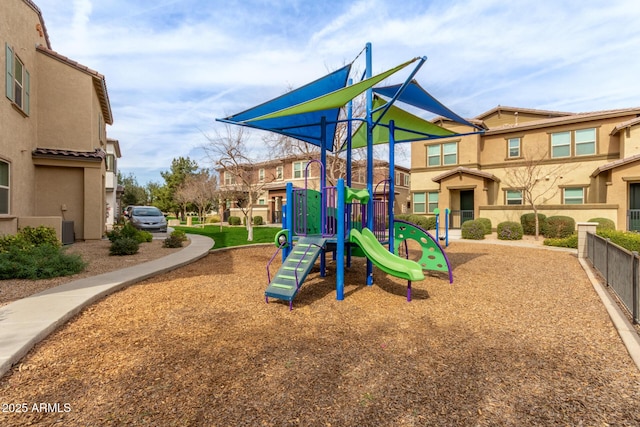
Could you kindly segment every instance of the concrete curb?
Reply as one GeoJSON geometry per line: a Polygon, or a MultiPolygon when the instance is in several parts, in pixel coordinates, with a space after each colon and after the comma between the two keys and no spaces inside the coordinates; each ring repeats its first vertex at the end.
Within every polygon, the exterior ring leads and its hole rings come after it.
{"type": "Polygon", "coordinates": [[[622,340],[637,368],[640,370],[640,337],[636,330],[620,308],[609,292],[605,288],[605,286],[598,280],[593,271],[585,259],[579,259],[579,261],[596,292],[600,298],[622,340]]]}
{"type": "Polygon", "coordinates": [[[188,234],[191,244],[180,251],[146,263],[70,282],[14,302],[0,308],[0,377],[31,350],[35,345],[83,309],[104,297],[129,285],[189,264],[207,255],[214,244],[213,240],[205,236],[188,234]]]}

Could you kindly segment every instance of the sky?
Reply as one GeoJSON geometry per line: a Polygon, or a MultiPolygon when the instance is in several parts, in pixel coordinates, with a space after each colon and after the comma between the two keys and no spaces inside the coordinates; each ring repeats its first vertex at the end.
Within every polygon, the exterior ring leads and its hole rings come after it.
{"type": "MultiPolygon", "coordinates": [[[[214,120],[238,113],[312,81],[356,59],[354,70],[364,70],[362,51],[367,42],[371,42],[374,75],[416,57],[428,57],[416,77],[421,86],[462,117],[472,118],[500,105],[514,107],[573,112],[596,111],[640,106],[640,8],[635,0],[449,0],[197,0],[34,0],[41,10],[53,50],[105,75],[114,121],[107,129],[107,137],[119,140],[122,156],[117,166],[125,175],[133,174],[141,185],[151,182],[164,183],[159,172],[169,170],[173,158],[189,157],[203,167],[212,167],[200,149],[219,133],[224,133],[224,125],[214,120]]],[[[262,132],[251,132],[251,147],[256,159],[265,156],[262,132]]],[[[402,83],[408,75],[399,72],[384,83],[402,83]]],[[[408,167],[406,155],[398,161],[408,167]]]]}

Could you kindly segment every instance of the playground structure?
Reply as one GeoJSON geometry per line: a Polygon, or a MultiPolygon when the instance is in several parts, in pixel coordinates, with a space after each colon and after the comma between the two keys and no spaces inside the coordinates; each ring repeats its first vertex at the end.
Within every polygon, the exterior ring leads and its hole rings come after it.
{"type": "Polygon", "coordinates": [[[365,80],[345,87],[351,64],[318,80],[280,97],[220,121],[271,131],[302,140],[320,147],[320,160],[310,160],[305,169],[305,188],[295,188],[287,182],[282,231],[276,237],[277,250],[267,265],[268,286],[265,292],[265,300],[272,298],[288,301],[291,310],[294,298],[319,257],[321,278],[326,275],[326,253],[332,253],[335,261],[337,300],[344,300],[344,270],[350,266],[352,256],[365,256],[367,264],[366,285],[373,286],[373,266],[390,275],[407,280],[407,300],[411,302],[411,282],[424,279],[424,270],[447,272],[451,283],[453,278],[449,261],[438,240],[416,225],[394,219],[395,143],[449,137],[457,134],[411,114],[393,105],[398,100],[436,113],[473,128],[477,128],[451,111],[421,88],[412,78],[427,58],[416,58],[375,77],[371,77],[371,45],[367,43],[365,80]],[[382,197],[374,198],[373,165],[373,144],[389,143],[389,176],[374,187],[384,186],[382,197]],[[367,189],[351,189],[351,151],[361,147],[367,148],[367,189]],[[346,177],[338,179],[334,187],[326,184],[326,150],[346,152],[346,177]],[[417,65],[404,84],[374,89],[374,85],[417,60],[417,65]],[[367,115],[362,119],[351,117],[351,99],[366,91],[367,115]],[[309,189],[307,180],[309,168],[316,164],[320,170],[320,190],[309,189]],[[347,138],[343,145],[334,146],[334,136],[337,126],[341,122],[347,125],[347,138]],[[416,241],[423,252],[418,261],[408,259],[408,244],[410,240],[416,241]],[[272,277],[269,267],[281,251],[283,264],[272,277]],[[340,109],[347,105],[347,119],[339,119],[340,109]],[[352,133],[352,123],[359,123],[358,128],[352,133]],[[380,96],[391,98],[386,103],[380,96]],[[381,95],[373,98],[373,91],[381,95]]]}

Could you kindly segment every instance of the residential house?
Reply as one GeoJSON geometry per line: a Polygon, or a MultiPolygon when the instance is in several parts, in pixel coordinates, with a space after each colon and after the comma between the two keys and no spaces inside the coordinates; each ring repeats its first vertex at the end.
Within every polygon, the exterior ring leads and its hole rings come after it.
{"type": "MultiPolygon", "coordinates": [[[[314,154],[303,156],[293,156],[252,164],[250,168],[251,179],[258,194],[256,202],[253,207],[253,216],[262,216],[265,222],[279,224],[282,220],[283,207],[286,203],[286,183],[291,182],[295,188],[305,188],[305,182],[307,187],[319,191],[321,173],[319,160],[310,161],[309,158],[318,159],[320,154],[314,154]]],[[[394,212],[399,213],[407,213],[410,205],[409,187],[410,183],[410,171],[407,167],[395,166],[395,203],[394,212]]],[[[389,171],[388,162],[377,160],[374,163],[374,197],[384,197],[388,190],[388,177],[389,171]]],[[[336,178],[345,176],[345,161],[340,157],[333,157],[328,163],[327,186],[335,185],[336,178]]],[[[366,188],[366,162],[358,161],[352,164],[352,179],[351,188],[366,188]]],[[[240,189],[239,181],[232,171],[219,170],[221,187],[224,190],[240,189]]],[[[224,217],[225,221],[230,215],[243,217],[242,213],[234,201],[228,200],[224,217]]]]}
{"type": "Polygon", "coordinates": [[[54,227],[62,240],[87,239],[101,239],[104,233],[106,205],[105,186],[105,169],[106,125],[113,122],[105,77],[99,73],[52,50],[42,13],[32,0],[7,0],[0,3],[0,38],[4,43],[2,59],[5,81],[0,109],[0,124],[2,131],[0,142],[0,234],[14,234],[21,227],[44,225],[54,227]]]}
{"type": "MultiPolygon", "coordinates": [[[[557,215],[569,216],[579,222],[598,217],[611,219],[620,230],[640,230],[640,108],[633,108],[583,113],[560,112],[498,106],[476,117],[471,121],[485,129],[483,133],[411,143],[411,191],[413,202],[412,213],[431,215],[435,208],[451,210],[451,226],[458,227],[467,219],[480,217],[489,218],[494,226],[503,221],[519,221],[521,215],[532,211],[522,194],[528,187],[538,199],[540,212],[548,216],[557,215]],[[523,175],[532,179],[528,185],[516,178],[523,175]]],[[[470,128],[455,124],[443,118],[435,118],[435,123],[459,133],[472,132],[470,128]]]]}

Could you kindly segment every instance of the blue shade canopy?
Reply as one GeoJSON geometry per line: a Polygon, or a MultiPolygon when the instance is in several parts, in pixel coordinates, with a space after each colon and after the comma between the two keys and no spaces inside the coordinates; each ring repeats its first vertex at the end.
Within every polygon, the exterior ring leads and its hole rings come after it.
{"type": "MultiPolygon", "coordinates": [[[[398,97],[397,100],[416,107],[450,119],[458,123],[463,124],[481,131],[481,128],[471,123],[455,113],[441,103],[420,86],[415,80],[412,80],[398,97]]],[[[373,91],[378,94],[390,98],[395,97],[402,84],[383,87],[373,88],[373,91]]]]}
{"type": "Polygon", "coordinates": [[[329,150],[333,149],[333,139],[340,110],[339,108],[321,111],[312,111],[307,113],[250,122],[259,117],[263,116],[301,104],[345,87],[352,64],[348,65],[306,85],[257,106],[220,120],[221,121],[270,131],[305,141],[317,146],[322,146],[321,118],[325,117],[327,124],[326,129],[325,148],[329,150]]]}

